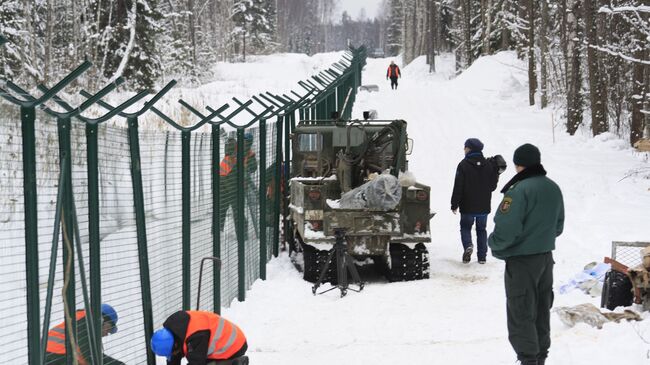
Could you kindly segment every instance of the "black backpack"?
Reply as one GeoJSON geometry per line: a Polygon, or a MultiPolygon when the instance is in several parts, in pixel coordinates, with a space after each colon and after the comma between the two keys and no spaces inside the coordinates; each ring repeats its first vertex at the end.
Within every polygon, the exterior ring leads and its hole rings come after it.
{"type": "Polygon", "coordinates": [[[497,170],[498,174],[499,174],[503,173],[506,169],[507,168],[507,164],[505,160],[501,155],[497,154],[497,155],[490,157],[489,156],[486,160],[497,170]]]}

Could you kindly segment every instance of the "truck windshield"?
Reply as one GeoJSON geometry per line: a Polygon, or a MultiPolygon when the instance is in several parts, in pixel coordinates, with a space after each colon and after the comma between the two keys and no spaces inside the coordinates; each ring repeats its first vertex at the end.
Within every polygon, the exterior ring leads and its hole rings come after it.
{"type": "Polygon", "coordinates": [[[322,147],[322,134],[300,134],[298,142],[300,151],[303,152],[316,152],[321,151],[322,147]]]}

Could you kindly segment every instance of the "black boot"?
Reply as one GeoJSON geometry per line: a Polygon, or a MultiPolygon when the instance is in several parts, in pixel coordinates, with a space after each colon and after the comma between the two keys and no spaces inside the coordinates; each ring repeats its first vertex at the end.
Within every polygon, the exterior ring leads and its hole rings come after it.
{"type": "Polygon", "coordinates": [[[521,365],[538,365],[538,359],[521,359],[520,362],[521,365]]]}

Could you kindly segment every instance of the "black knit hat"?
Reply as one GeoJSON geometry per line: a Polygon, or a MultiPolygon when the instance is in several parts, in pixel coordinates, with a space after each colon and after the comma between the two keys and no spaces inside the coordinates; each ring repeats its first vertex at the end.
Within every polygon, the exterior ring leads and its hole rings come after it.
{"type": "Polygon", "coordinates": [[[536,165],[541,163],[541,157],[539,149],[535,146],[531,144],[527,143],[517,148],[514,153],[513,160],[514,164],[519,166],[526,167],[536,165]]]}
{"type": "Polygon", "coordinates": [[[484,146],[482,142],[477,138],[470,138],[465,141],[464,147],[468,148],[473,152],[480,152],[482,151],[484,146]]]}

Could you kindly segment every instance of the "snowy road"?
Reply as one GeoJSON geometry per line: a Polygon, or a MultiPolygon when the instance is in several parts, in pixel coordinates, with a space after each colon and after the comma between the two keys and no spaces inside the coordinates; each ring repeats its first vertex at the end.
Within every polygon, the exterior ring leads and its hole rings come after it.
{"type": "MultiPolygon", "coordinates": [[[[438,73],[430,75],[422,58],[403,68],[399,89],[393,92],[384,77],[389,59],[369,59],[363,77],[363,84],[379,84],[380,92],[359,94],[353,117],[360,117],[363,110],[377,109],[380,119],[400,118],[409,121],[409,134],[415,141],[414,154],[410,156],[410,169],[420,181],[432,186],[432,209],[438,213],[432,220],[431,279],[415,282],[389,284],[379,279],[370,282],[362,293],[352,293],[341,299],[336,291],[317,297],[312,296],[309,283],[303,281],[284,254],[269,264],[267,281],[254,283],[245,303],[236,302],[222,313],[240,325],[248,336],[250,361],[255,364],[455,364],[515,364],[515,357],[507,340],[503,283],[503,263],[489,256],[487,264],[478,266],[475,255],[469,265],[461,264],[458,219],[448,210],[455,167],[462,157],[463,141],[469,137],[478,137],[484,142],[486,155],[502,154],[510,165],[500,181],[498,190],[513,176],[512,153],[521,143],[530,142],[540,147],[544,167],[563,190],[567,214],[565,232],[557,242],[555,278],[556,289],[592,261],[599,261],[609,253],[612,240],[650,240],[647,226],[650,203],[650,180],[641,178],[621,179],[631,171],[647,164],[647,156],[636,154],[621,141],[608,134],[594,139],[587,135],[567,136],[560,125],[555,129],[555,144],[551,127],[551,112],[527,106],[526,66],[508,53],[480,59],[464,74],[451,81],[453,59],[446,55],[437,59],[438,73]]],[[[584,325],[568,328],[552,315],[552,347],[548,363],[553,365],[634,364],[649,364],[650,325],[646,321],[635,324],[608,324],[600,331],[584,325]]],[[[565,295],[556,294],[556,306],[590,303],[599,304],[600,299],[574,291],[565,295]]],[[[501,194],[494,193],[492,206],[497,207],[501,194]]],[[[488,230],[492,229],[491,215],[488,230]]]]}

